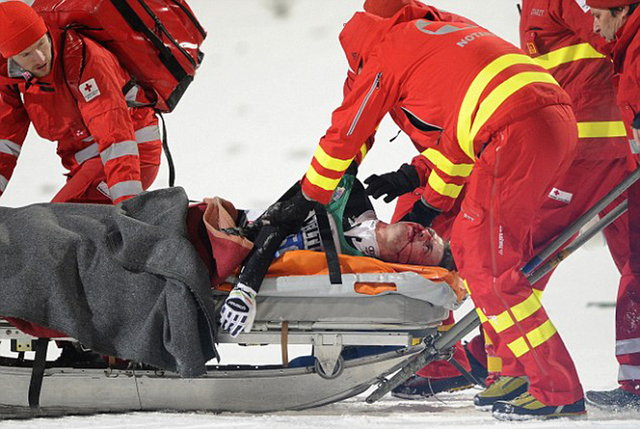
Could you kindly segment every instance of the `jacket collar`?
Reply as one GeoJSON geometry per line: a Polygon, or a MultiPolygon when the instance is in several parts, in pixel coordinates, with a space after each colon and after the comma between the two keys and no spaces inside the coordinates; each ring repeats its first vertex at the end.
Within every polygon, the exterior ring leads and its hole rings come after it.
{"type": "Polygon", "coordinates": [[[637,35],[640,30],[640,11],[637,11],[632,14],[624,25],[617,31],[615,44],[613,48],[613,57],[614,67],[617,72],[621,72],[622,71],[627,51],[629,47],[637,37],[640,42],[640,36],[637,35]]]}

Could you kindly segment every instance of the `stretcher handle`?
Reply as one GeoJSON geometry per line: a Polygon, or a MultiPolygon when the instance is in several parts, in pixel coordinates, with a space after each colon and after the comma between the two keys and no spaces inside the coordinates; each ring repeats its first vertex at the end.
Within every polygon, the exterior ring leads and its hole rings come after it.
{"type": "Polygon", "coordinates": [[[594,236],[612,223],[628,210],[628,200],[625,199],[610,212],[589,228],[578,236],[574,241],[565,248],[556,254],[544,264],[530,274],[527,278],[531,285],[535,284],[539,280],[552,270],[562,261],[574,252],[594,236]]]}
{"type": "Polygon", "coordinates": [[[436,338],[436,340],[424,350],[414,357],[393,376],[388,380],[382,381],[376,390],[369,395],[365,400],[369,404],[376,402],[392,390],[403,383],[423,367],[435,360],[440,354],[440,350],[448,350],[454,346],[459,340],[471,332],[480,325],[480,320],[475,310],[472,310],[459,321],[448,331],[436,338]]]}
{"type": "Polygon", "coordinates": [[[545,248],[531,259],[522,269],[523,273],[528,276],[549,257],[552,255],[573,236],[580,231],[580,229],[624,192],[640,178],[640,166],[619,184],[615,187],[597,203],[571,225],[545,248]]]}

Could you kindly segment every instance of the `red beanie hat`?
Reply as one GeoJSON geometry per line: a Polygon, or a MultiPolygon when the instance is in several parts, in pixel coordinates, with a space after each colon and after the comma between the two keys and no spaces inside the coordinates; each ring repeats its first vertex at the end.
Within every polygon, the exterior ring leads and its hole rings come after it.
{"type": "Polygon", "coordinates": [[[0,54],[7,59],[21,52],[39,40],[48,31],[43,19],[29,6],[21,1],[8,1],[0,3],[0,54]]]}
{"type": "Polygon", "coordinates": [[[606,9],[620,7],[633,4],[640,2],[640,0],[586,0],[586,4],[590,7],[602,9],[606,9]]]}

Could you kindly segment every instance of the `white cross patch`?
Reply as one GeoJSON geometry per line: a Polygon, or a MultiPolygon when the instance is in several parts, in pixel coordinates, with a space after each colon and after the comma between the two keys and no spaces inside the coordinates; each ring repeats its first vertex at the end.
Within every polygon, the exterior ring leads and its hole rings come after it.
{"type": "Polygon", "coordinates": [[[560,190],[556,188],[553,188],[549,194],[549,198],[562,202],[566,204],[570,203],[572,199],[573,194],[565,191],[560,190]]]}
{"type": "Polygon", "coordinates": [[[79,89],[84,98],[87,103],[100,95],[100,91],[95,81],[95,79],[91,78],[85,82],[80,84],[79,89]]]}

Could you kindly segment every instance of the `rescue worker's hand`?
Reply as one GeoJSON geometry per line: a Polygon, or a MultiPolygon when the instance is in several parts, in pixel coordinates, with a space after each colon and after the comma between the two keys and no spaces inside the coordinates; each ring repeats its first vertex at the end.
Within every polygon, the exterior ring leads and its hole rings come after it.
{"type": "Polygon", "coordinates": [[[300,189],[291,197],[273,204],[254,222],[260,227],[267,226],[273,226],[289,234],[297,232],[303,224],[309,213],[317,202],[307,199],[300,189]]]}
{"type": "Polygon", "coordinates": [[[410,222],[416,222],[426,227],[430,227],[434,220],[441,211],[431,206],[422,199],[424,198],[420,198],[414,205],[411,211],[402,218],[401,221],[410,222]]]}
{"type": "Polygon", "coordinates": [[[387,204],[399,196],[412,191],[420,186],[420,177],[415,167],[408,164],[403,164],[397,171],[379,175],[373,174],[363,182],[368,185],[366,189],[367,194],[371,195],[375,200],[386,194],[384,200],[387,204]]]}
{"type": "Polygon", "coordinates": [[[256,300],[255,302],[256,293],[253,289],[239,282],[230,293],[226,299],[221,309],[220,318],[222,329],[229,331],[230,335],[235,338],[243,331],[250,332],[256,315],[256,300]]]}

